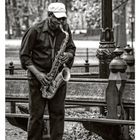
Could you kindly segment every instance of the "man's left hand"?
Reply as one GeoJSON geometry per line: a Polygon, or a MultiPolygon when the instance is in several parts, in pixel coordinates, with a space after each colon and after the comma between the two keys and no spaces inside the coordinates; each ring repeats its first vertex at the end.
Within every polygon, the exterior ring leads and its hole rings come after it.
{"type": "Polygon", "coordinates": [[[60,59],[62,64],[66,63],[69,59],[73,57],[73,54],[68,52],[64,52],[63,57],[62,55],[60,59]]]}

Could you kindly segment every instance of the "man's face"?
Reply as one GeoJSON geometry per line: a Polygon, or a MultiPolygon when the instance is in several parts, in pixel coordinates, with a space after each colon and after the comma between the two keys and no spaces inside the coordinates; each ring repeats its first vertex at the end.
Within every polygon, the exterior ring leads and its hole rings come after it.
{"type": "Polygon", "coordinates": [[[50,18],[50,25],[52,30],[56,30],[60,28],[60,24],[65,25],[66,23],[66,18],[65,17],[59,18],[57,18],[53,15],[51,15],[50,18]]]}

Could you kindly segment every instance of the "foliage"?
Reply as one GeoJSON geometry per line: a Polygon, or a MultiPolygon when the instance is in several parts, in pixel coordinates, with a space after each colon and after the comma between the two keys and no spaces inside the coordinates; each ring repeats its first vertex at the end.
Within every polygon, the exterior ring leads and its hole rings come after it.
{"type": "MultiPolygon", "coordinates": [[[[51,0],[5,0],[5,8],[6,12],[5,16],[6,20],[6,30],[9,34],[14,35],[14,38],[22,36],[22,35],[28,27],[41,20],[47,17],[47,8],[50,1],[51,0]]],[[[66,7],[67,5],[68,22],[70,25],[71,29],[76,30],[78,29],[83,30],[81,29],[92,31],[90,30],[102,28],[101,27],[101,0],[62,0],[65,1],[66,7]]],[[[127,21],[128,23],[128,19],[130,12],[131,2],[128,0],[112,0],[113,9],[113,14],[115,15],[113,19],[114,22],[115,20],[114,26],[118,25],[117,17],[123,14],[119,13],[121,12],[120,8],[125,4],[128,8],[126,13],[129,15],[126,15],[127,21]]],[[[127,28],[130,28],[130,24],[126,24],[127,28]]],[[[94,32],[97,32],[99,35],[98,30],[94,32]]]]}
{"type": "MultiPolygon", "coordinates": [[[[63,138],[65,140],[103,140],[102,137],[101,137],[96,134],[85,129],[81,123],[74,122],[76,123],[70,123],[66,124],[66,125],[63,138]],[[69,127],[66,126],[68,125],[69,127]]],[[[99,112],[97,108],[93,108],[89,109],[91,111],[86,111],[85,108],[78,108],[80,109],[74,108],[76,109],[66,109],[65,114],[65,116],[71,117],[82,118],[98,118],[103,117],[99,112]]]]}
{"type": "MultiPolygon", "coordinates": [[[[6,13],[6,30],[10,30],[10,33],[15,35],[15,37],[17,36],[21,36],[22,32],[24,32],[28,27],[41,20],[45,18],[46,18],[47,13],[46,13],[49,2],[48,0],[29,0],[31,1],[25,0],[15,0],[9,1],[11,0],[6,0],[6,7],[5,7],[7,12],[6,13]],[[16,33],[14,32],[18,32],[18,34],[16,33]]],[[[70,24],[72,29],[79,29],[93,28],[100,27],[100,2],[96,0],[94,0],[94,2],[91,0],[90,1],[86,0],[72,0],[68,2],[67,3],[68,17],[68,21],[70,24]]]]}
{"type": "Polygon", "coordinates": [[[78,28],[76,27],[83,28],[91,28],[93,29],[98,28],[100,27],[101,15],[100,17],[101,4],[100,0],[72,0],[72,8],[71,8],[73,16],[72,17],[73,20],[70,22],[73,22],[73,26],[75,26],[72,28],[78,28]]]}
{"type": "MultiPolygon", "coordinates": [[[[103,138],[96,134],[85,129],[81,123],[73,122],[65,122],[65,127],[64,131],[63,140],[103,140],[103,138]]],[[[27,133],[21,129],[17,128],[18,127],[13,126],[6,121],[6,131],[5,129],[6,135],[6,140],[12,140],[10,139],[17,140],[26,140],[27,138],[27,133]]],[[[78,116],[82,117],[87,118],[85,117],[91,118],[89,117],[93,118],[94,114],[96,117],[97,113],[99,116],[98,112],[91,112],[85,111],[85,113],[84,115],[84,111],[80,110],[78,111],[77,107],[74,111],[74,109],[72,110],[66,110],[66,116],[69,115],[67,116],[76,117],[80,117],[78,116]],[[80,114],[81,111],[81,115],[80,114]]],[[[131,140],[135,140],[135,127],[133,126],[134,127],[130,127],[130,137],[133,139],[131,140]]]]}
{"type": "MultiPolygon", "coordinates": [[[[64,135],[63,139],[66,140],[103,140],[103,138],[95,133],[93,132],[91,132],[85,129],[81,123],[72,123],[70,124],[71,123],[65,125],[69,125],[65,128],[64,135]]],[[[102,116],[99,112],[97,108],[91,108],[89,109],[91,110],[87,111],[83,108],[84,109],[80,109],[74,108],[76,109],[66,109],[65,117],[66,116],[80,118],[103,118],[106,116],[102,116]]],[[[130,126],[129,129],[129,134],[132,139],[133,140],[135,140],[135,128],[134,126],[130,126]]]]}
{"type": "MultiPolygon", "coordinates": [[[[36,22],[37,22],[43,18],[46,13],[45,8],[47,7],[48,3],[48,1],[46,0],[39,0],[41,1],[35,0],[29,0],[31,1],[25,0],[15,0],[9,1],[11,0],[6,0],[5,2],[6,8],[6,24],[7,24],[6,28],[7,30],[9,29],[11,34],[15,34],[14,31],[24,32],[27,28],[36,22]]],[[[17,35],[18,36],[20,36],[20,34],[17,35]]],[[[16,37],[16,34],[15,36],[16,37]]]]}
{"type": "Polygon", "coordinates": [[[101,137],[94,133],[90,132],[84,128],[82,124],[80,123],[76,123],[70,128],[72,129],[66,130],[65,130],[63,138],[63,140],[103,140],[102,137],[101,137]]]}

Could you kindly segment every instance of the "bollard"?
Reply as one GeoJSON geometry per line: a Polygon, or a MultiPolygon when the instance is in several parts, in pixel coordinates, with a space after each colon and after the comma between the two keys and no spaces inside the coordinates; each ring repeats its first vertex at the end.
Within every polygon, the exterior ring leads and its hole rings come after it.
{"type": "Polygon", "coordinates": [[[89,64],[87,59],[85,62],[85,72],[89,72],[89,64]]]}
{"type": "MultiPolygon", "coordinates": [[[[88,48],[86,48],[86,54],[85,67],[85,72],[89,72],[89,59],[88,48]]],[[[90,107],[85,107],[85,111],[89,111],[90,109],[90,107]]]]}
{"type": "Polygon", "coordinates": [[[126,62],[119,56],[123,54],[123,50],[121,48],[117,47],[114,51],[114,53],[116,56],[111,62],[109,66],[110,72],[109,78],[109,82],[106,90],[107,108],[108,111],[107,116],[108,118],[117,119],[119,115],[120,109],[121,109],[120,107],[120,103],[124,86],[125,86],[126,76],[125,69],[126,71],[127,66],[126,62]]]}
{"type": "MultiPolygon", "coordinates": [[[[107,118],[112,119],[128,119],[128,115],[126,111],[123,106],[122,99],[123,93],[125,86],[125,85],[127,78],[126,70],[127,68],[127,63],[120,57],[123,53],[123,50],[119,47],[117,47],[114,51],[114,52],[116,56],[111,62],[109,66],[110,72],[108,85],[106,91],[107,110],[107,118]]],[[[121,133],[119,139],[120,140],[129,140],[129,127],[127,126],[119,126],[120,131],[121,133]]],[[[119,135],[119,130],[118,133],[119,135]]]]}
{"type": "Polygon", "coordinates": [[[16,113],[16,104],[13,100],[11,103],[11,113],[16,113]]]}
{"type": "Polygon", "coordinates": [[[89,72],[89,60],[88,51],[88,47],[86,50],[86,54],[85,67],[85,72],[89,72]]]}
{"type": "MultiPolygon", "coordinates": [[[[14,73],[14,66],[12,60],[9,64],[9,71],[10,75],[13,75],[14,73]]],[[[11,113],[15,113],[16,111],[16,106],[15,102],[11,102],[11,113]]]]}
{"type": "Polygon", "coordinates": [[[135,61],[133,52],[133,48],[130,47],[130,45],[128,45],[124,48],[125,52],[124,55],[121,57],[126,61],[127,65],[127,69],[126,71],[128,78],[129,79],[135,79],[135,70],[134,65],[135,61]]]}
{"type": "Polygon", "coordinates": [[[9,71],[10,75],[13,75],[14,73],[14,65],[12,61],[9,63],[9,71]]]}

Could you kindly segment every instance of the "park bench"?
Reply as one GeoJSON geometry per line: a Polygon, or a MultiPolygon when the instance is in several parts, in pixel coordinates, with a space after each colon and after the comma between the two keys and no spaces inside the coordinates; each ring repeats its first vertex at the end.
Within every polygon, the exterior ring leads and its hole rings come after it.
{"type": "MultiPolygon", "coordinates": [[[[89,73],[89,65],[87,60],[84,66],[85,66],[85,72],[87,72],[83,77],[78,74],[73,75],[69,82],[68,81],[66,100],[66,105],[73,105],[77,107],[86,105],[87,106],[96,106],[100,107],[103,106],[107,107],[107,114],[104,118],[100,118],[96,119],[96,118],[91,119],[85,118],[87,119],[81,118],[66,118],[65,120],[80,122],[82,122],[83,126],[88,130],[96,133],[103,137],[106,140],[130,140],[129,135],[129,126],[135,124],[134,110],[135,108],[135,83],[134,79],[128,80],[126,71],[126,66],[124,62],[122,62],[122,58],[119,57],[122,53],[118,48],[113,52],[116,54],[116,58],[110,62],[110,72],[109,79],[94,78],[88,77],[92,73],[89,73]]],[[[12,73],[6,77],[6,101],[11,103],[14,106],[15,102],[19,102],[23,100],[23,99],[14,98],[18,96],[23,96],[27,98],[23,102],[28,101],[28,86],[27,82],[28,78],[22,75],[18,75],[18,77],[12,73]]],[[[27,127],[28,115],[28,109],[25,111],[23,107],[22,110],[24,114],[6,114],[7,119],[14,124],[16,123],[18,127],[27,127]],[[24,120],[26,122],[23,124],[20,122],[24,120]]],[[[132,54],[128,54],[126,60],[129,68],[134,65],[134,59],[130,60],[132,54]]],[[[132,74],[135,72],[130,70],[128,74],[132,74]]],[[[13,108],[12,113],[16,112],[13,108]]],[[[48,119],[45,116],[44,119],[48,119]]]]}
{"type": "MultiPolygon", "coordinates": [[[[68,83],[68,91],[67,96],[65,101],[66,103],[66,107],[71,105],[71,107],[96,106],[96,107],[107,106],[105,94],[105,90],[108,84],[108,79],[90,78],[71,78],[69,82],[68,83]]],[[[6,113],[6,117],[8,121],[12,124],[25,130],[26,130],[28,118],[28,114],[17,114],[16,111],[16,103],[28,103],[28,93],[27,95],[28,89],[27,82],[28,78],[24,76],[21,77],[17,76],[9,75],[7,76],[6,77],[6,102],[10,102],[12,106],[11,107],[11,113],[6,113]],[[20,88],[24,87],[23,91],[20,88]],[[20,81],[20,87],[18,87],[19,83],[20,81]],[[12,90],[12,88],[14,88],[17,90],[12,90]],[[20,93],[22,91],[22,95],[20,93]]],[[[115,119],[101,118],[94,118],[90,119],[66,117],[64,121],[80,122],[84,125],[83,126],[89,130],[93,129],[92,130],[103,137],[105,139],[112,139],[112,136],[117,138],[116,133],[117,135],[121,133],[120,126],[124,126],[134,125],[136,121],[132,120],[115,119]],[[108,130],[112,131],[112,135],[108,136],[107,130],[108,130]],[[117,134],[116,132],[117,129],[117,134]]],[[[127,118],[134,118],[131,113],[132,109],[133,111],[135,107],[134,94],[134,84],[135,84],[134,80],[127,80],[126,87],[123,99],[123,102],[124,108],[128,110],[128,114],[131,115],[127,118]]],[[[44,119],[48,120],[48,115],[47,117],[45,114],[44,119]]]]}
{"type": "MultiPolygon", "coordinates": [[[[86,64],[76,64],[72,67],[71,72],[71,77],[74,78],[98,78],[99,76],[98,69],[98,65],[89,64],[85,63],[86,64]],[[96,69],[95,72],[91,72],[91,68],[94,69],[96,69]],[[79,69],[79,72],[76,70],[79,69]]],[[[12,63],[6,65],[6,70],[5,68],[6,72],[5,70],[6,75],[19,75],[23,76],[22,75],[26,76],[27,74],[28,73],[19,66],[15,66],[13,62],[10,62],[12,63]]]]}

